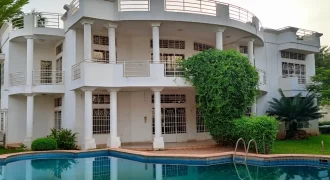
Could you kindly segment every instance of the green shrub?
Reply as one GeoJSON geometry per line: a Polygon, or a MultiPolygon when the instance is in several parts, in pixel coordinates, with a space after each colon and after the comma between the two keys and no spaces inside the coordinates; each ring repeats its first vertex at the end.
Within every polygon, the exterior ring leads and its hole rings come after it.
{"type": "Polygon", "coordinates": [[[77,138],[77,133],[73,133],[71,130],[67,129],[61,129],[59,130],[55,129],[51,129],[51,134],[48,136],[47,137],[55,139],[58,145],[58,148],[64,150],[73,150],[77,149],[77,144],[76,146],[77,138]]]}
{"type": "Polygon", "coordinates": [[[37,139],[32,142],[31,149],[34,151],[39,151],[56,150],[57,148],[57,143],[55,139],[51,138],[39,138],[37,139]]]}
{"type": "Polygon", "coordinates": [[[198,54],[185,60],[180,63],[184,72],[184,78],[194,86],[196,91],[198,107],[202,113],[207,127],[212,137],[217,143],[226,145],[235,143],[237,139],[233,139],[231,134],[233,126],[233,120],[242,117],[247,109],[253,104],[257,93],[258,79],[259,78],[258,73],[248,60],[248,58],[233,50],[223,51],[212,49],[198,54]]]}
{"type": "Polygon", "coordinates": [[[278,124],[277,120],[273,117],[267,116],[258,116],[247,117],[245,116],[241,118],[234,120],[234,129],[231,130],[233,139],[238,140],[239,138],[243,138],[246,142],[247,143],[252,139],[254,139],[257,143],[259,153],[264,153],[268,154],[271,153],[273,144],[276,139],[276,137],[278,130],[278,124]],[[264,147],[265,145],[265,149],[264,151],[264,147]]]}

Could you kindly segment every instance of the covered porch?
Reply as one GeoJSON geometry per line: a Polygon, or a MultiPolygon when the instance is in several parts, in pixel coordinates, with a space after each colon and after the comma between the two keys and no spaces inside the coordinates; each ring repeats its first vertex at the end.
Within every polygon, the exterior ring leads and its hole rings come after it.
{"type": "Polygon", "coordinates": [[[182,147],[186,146],[191,147],[205,145],[214,145],[214,141],[209,141],[211,138],[205,126],[202,116],[197,107],[195,97],[195,92],[192,87],[180,88],[159,87],[155,88],[90,88],[82,88],[83,91],[76,91],[76,106],[77,111],[76,118],[76,129],[79,134],[78,143],[82,149],[87,149],[107,147],[114,148],[140,148],[157,150],[175,147],[182,147]]]}

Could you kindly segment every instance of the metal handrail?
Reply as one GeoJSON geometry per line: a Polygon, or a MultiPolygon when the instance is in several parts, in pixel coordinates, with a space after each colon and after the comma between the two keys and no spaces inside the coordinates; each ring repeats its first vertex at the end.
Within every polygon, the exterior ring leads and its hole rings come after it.
{"type": "Polygon", "coordinates": [[[236,145],[233,157],[233,163],[235,160],[236,153],[237,151],[238,145],[240,141],[243,141],[244,147],[244,151],[246,151],[246,144],[244,139],[243,138],[239,138],[236,143],[236,145]]]}
{"type": "Polygon", "coordinates": [[[246,162],[247,161],[247,157],[249,149],[251,142],[255,142],[254,143],[256,150],[256,154],[258,154],[258,147],[256,141],[253,139],[252,139],[248,142],[248,146],[246,150],[245,161],[246,162]]]}
{"type": "MultiPolygon", "coordinates": [[[[165,0],[165,10],[168,11],[176,11],[181,12],[196,13],[210,15],[215,16],[217,12],[216,8],[217,4],[221,4],[229,7],[229,17],[230,19],[240,21],[244,23],[251,22],[252,24],[253,18],[254,17],[256,17],[253,13],[245,9],[238,6],[227,3],[220,2],[216,0],[205,0],[193,1],[171,0],[165,0]]],[[[261,21],[259,25],[261,25],[262,27],[261,21]]]]}
{"type": "Polygon", "coordinates": [[[119,10],[122,11],[150,11],[150,0],[120,0],[119,5],[119,10]]]}

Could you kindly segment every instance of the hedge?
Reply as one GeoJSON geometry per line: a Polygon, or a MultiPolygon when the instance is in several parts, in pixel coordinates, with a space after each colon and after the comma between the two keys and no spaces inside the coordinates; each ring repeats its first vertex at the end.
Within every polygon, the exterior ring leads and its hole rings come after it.
{"type": "Polygon", "coordinates": [[[57,143],[55,139],[51,138],[39,138],[37,139],[32,142],[31,149],[34,151],[39,151],[56,150],[57,148],[57,143]]]}
{"type": "Polygon", "coordinates": [[[239,138],[243,138],[246,142],[247,143],[252,139],[253,139],[257,142],[258,148],[259,153],[264,153],[268,154],[272,152],[272,148],[278,131],[278,122],[274,117],[266,116],[256,116],[248,117],[244,116],[244,117],[234,120],[234,128],[235,129],[231,130],[233,139],[238,140],[239,138]],[[264,149],[265,146],[265,151],[264,149]]]}

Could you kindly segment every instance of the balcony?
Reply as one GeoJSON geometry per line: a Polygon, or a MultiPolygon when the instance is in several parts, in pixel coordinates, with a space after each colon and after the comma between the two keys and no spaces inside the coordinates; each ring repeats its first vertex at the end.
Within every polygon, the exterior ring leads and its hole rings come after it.
{"type": "Polygon", "coordinates": [[[284,75],[286,76],[281,76],[279,79],[279,85],[280,87],[284,92],[286,96],[294,96],[300,92],[304,92],[303,93],[304,96],[307,92],[307,88],[310,83],[311,85],[311,77],[303,75],[284,75]]]}
{"type": "Polygon", "coordinates": [[[229,27],[233,27],[258,36],[261,39],[263,39],[263,31],[262,24],[258,18],[254,14],[247,10],[238,6],[213,0],[200,0],[196,1],[174,0],[128,0],[108,1],[94,0],[96,1],[84,0],[74,0],[65,8],[67,11],[63,17],[65,25],[65,28],[69,28],[75,25],[84,17],[89,17],[95,19],[100,19],[113,21],[162,21],[191,22],[216,25],[229,27]],[[94,11],[96,8],[98,11],[94,11]]]}
{"type": "MultiPolygon", "coordinates": [[[[34,70],[32,73],[32,93],[63,93],[64,91],[64,79],[65,75],[64,71],[52,71],[38,70],[34,70]]],[[[10,94],[18,94],[25,93],[30,90],[28,90],[26,74],[25,72],[14,72],[9,74],[10,89],[9,87],[10,94]]]]}
{"type": "MultiPolygon", "coordinates": [[[[62,14],[57,13],[41,12],[31,12],[33,13],[28,13],[18,17],[11,19],[8,23],[12,25],[12,30],[10,35],[10,39],[14,39],[19,38],[26,36],[36,35],[51,36],[57,38],[63,38],[64,36],[63,24],[61,19],[62,15],[62,14]]],[[[42,37],[45,38],[47,37],[42,37]]]]}
{"type": "MultiPolygon", "coordinates": [[[[154,63],[151,61],[123,61],[115,63],[110,63],[106,60],[87,60],[78,63],[72,67],[72,85],[71,89],[76,89],[80,87],[86,86],[107,87],[153,87],[157,86],[174,87],[191,87],[191,84],[187,82],[184,78],[182,78],[184,74],[181,67],[176,63],[172,62],[168,62],[154,63]]],[[[258,69],[259,75],[259,86],[261,91],[267,91],[267,76],[265,71],[258,69]]]]}
{"type": "Polygon", "coordinates": [[[268,32],[278,34],[277,37],[277,43],[280,45],[279,48],[280,51],[285,50],[292,51],[296,52],[298,50],[302,52],[307,54],[310,53],[315,53],[319,52],[320,42],[320,38],[323,34],[313,31],[292,27],[285,27],[277,30],[268,28],[265,29],[265,32],[268,32]]]}

